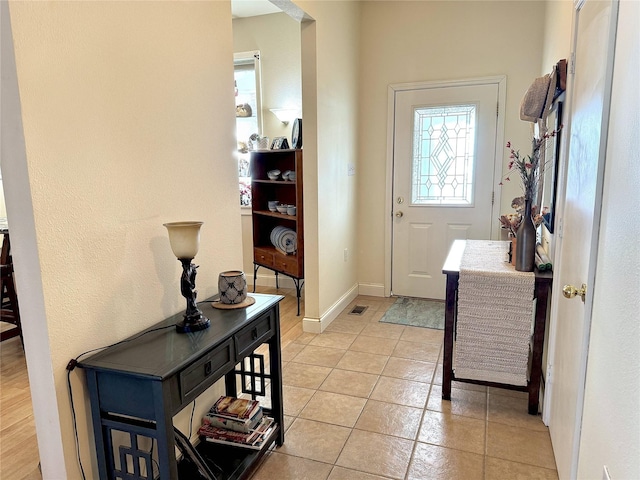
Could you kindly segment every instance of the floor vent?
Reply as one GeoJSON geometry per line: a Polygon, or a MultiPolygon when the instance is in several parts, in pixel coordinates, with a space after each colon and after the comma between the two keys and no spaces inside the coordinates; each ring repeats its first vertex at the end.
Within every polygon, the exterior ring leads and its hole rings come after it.
{"type": "Polygon", "coordinates": [[[348,313],[351,315],[361,315],[367,310],[368,306],[363,306],[357,305],[352,308],[352,310],[348,313]]]}

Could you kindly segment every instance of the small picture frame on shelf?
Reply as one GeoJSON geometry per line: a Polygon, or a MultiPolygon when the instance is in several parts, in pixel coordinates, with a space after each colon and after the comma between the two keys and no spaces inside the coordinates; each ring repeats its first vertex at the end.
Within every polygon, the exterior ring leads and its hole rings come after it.
{"type": "Polygon", "coordinates": [[[291,148],[298,149],[302,148],[302,121],[300,118],[296,118],[293,123],[292,130],[292,137],[291,148]]]}
{"type": "Polygon", "coordinates": [[[277,149],[288,149],[289,145],[286,137],[282,136],[280,137],[275,137],[272,143],[271,148],[272,150],[277,149]]]}

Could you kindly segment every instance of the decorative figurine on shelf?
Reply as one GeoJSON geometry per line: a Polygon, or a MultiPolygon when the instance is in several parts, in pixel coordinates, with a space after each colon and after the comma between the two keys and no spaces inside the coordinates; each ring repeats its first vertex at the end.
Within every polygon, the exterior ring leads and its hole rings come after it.
{"type": "Polygon", "coordinates": [[[198,308],[196,302],[197,292],[195,289],[195,279],[198,267],[191,262],[196,255],[199,248],[199,233],[202,222],[174,222],[164,224],[168,231],[171,247],[174,254],[182,264],[183,270],[181,277],[181,293],[185,297],[187,306],[182,322],[176,323],[176,330],[180,333],[185,333],[203,330],[210,326],[210,320],[206,318],[198,308]]]}
{"type": "Polygon", "coordinates": [[[178,259],[181,261],[183,268],[183,272],[181,276],[181,294],[185,297],[187,304],[185,318],[195,318],[193,317],[201,314],[196,305],[197,292],[195,289],[195,278],[198,266],[191,263],[191,259],[178,259]]]}

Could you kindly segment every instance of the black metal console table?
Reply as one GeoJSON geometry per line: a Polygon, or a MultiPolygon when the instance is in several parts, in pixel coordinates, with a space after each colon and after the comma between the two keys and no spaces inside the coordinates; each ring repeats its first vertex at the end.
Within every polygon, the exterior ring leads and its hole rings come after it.
{"type": "Polygon", "coordinates": [[[198,476],[197,464],[204,461],[216,480],[245,479],[249,476],[268,448],[274,444],[281,445],[284,441],[282,380],[279,315],[279,303],[283,296],[254,294],[255,304],[244,309],[224,310],[215,309],[207,302],[200,305],[202,311],[211,321],[211,328],[193,333],[177,333],[171,326],[181,319],[182,313],[169,318],[148,329],[149,333],[134,335],[132,339],[104,350],[79,363],[85,369],[90,399],[100,479],[179,479],[207,478],[198,476]],[[265,380],[270,381],[270,408],[265,408],[266,413],[275,419],[276,427],[261,450],[252,450],[201,442],[194,448],[181,433],[174,430],[172,417],[224,376],[227,395],[237,396],[239,382],[243,392],[253,396],[265,396],[265,380]],[[269,370],[265,373],[264,356],[255,352],[258,346],[268,344],[269,370]],[[174,453],[177,446],[183,453],[183,461],[178,462],[174,453]]]}

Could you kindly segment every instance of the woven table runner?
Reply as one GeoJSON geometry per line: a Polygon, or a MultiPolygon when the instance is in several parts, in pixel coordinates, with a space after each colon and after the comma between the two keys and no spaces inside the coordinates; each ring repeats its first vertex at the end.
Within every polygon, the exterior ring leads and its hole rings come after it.
{"type": "Polygon", "coordinates": [[[533,324],[535,275],[531,272],[518,272],[507,260],[508,242],[467,240],[460,267],[456,337],[453,366],[457,378],[477,380],[522,386],[526,386],[528,375],[529,343],[533,324]]]}

